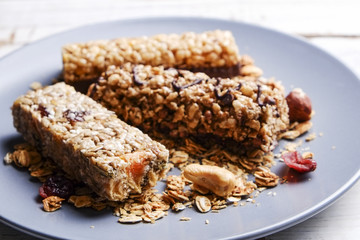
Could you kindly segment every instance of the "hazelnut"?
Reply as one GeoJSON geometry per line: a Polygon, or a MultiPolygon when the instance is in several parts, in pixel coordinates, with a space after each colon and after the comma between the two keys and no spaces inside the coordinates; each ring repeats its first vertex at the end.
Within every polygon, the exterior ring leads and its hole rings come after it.
{"type": "Polygon", "coordinates": [[[286,98],[287,103],[289,108],[289,117],[291,122],[295,122],[296,121],[301,122],[309,120],[311,119],[312,106],[310,98],[304,93],[302,89],[298,88],[295,88],[294,90],[290,92],[286,98]]]}

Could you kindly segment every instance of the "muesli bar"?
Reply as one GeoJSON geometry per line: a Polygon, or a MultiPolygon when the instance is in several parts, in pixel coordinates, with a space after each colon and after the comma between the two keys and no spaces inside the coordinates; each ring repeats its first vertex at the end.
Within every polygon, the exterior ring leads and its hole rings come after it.
{"type": "Polygon", "coordinates": [[[230,76],[235,76],[240,74],[238,49],[233,36],[231,32],[227,31],[215,30],[197,34],[193,32],[188,32],[181,34],[161,34],[150,37],[122,38],[111,40],[103,40],[72,44],[65,45],[62,50],[63,66],[63,71],[65,82],[70,83],[87,80],[93,80],[97,78],[111,65],[115,65],[120,66],[128,62],[135,64],[142,64],[156,66],[173,67],[197,71],[205,72],[214,77],[221,76],[225,77],[230,76]]]}
{"type": "Polygon", "coordinates": [[[151,187],[155,186],[157,181],[165,176],[167,170],[166,166],[169,154],[166,148],[136,128],[130,126],[118,118],[115,113],[111,112],[87,96],[77,92],[70,86],[63,83],[58,83],[35,91],[30,91],[25,95],[18,98],[14,103],[12,109],[15,127],[24,136],[25,140],[36,147],[44,157],[50,157],[68,174],[76,180],[84,182],[98,194],[110,200],[119,201],[126,199],[128,195],[134,193],[138,194],[151,187]]]}
{"type": "Polygon", "coordinates": [[[219,142],[233,145],[240,152],[252,155],[257,152],[269,152],[275,146],[278,134],[286,129],[289,123],[288,108],[284,95],[284,90],[281,84],[272,79],[248,77],[244,78],[211,78],[203,73],[194,73],[186,70],[168,69],[146,65],[136,65],[126,64],[121,67],[110,66],[102,75],[97,83],[90,86],[88,95],[109,109],[115,112],[123,120],[148,132],[161,132],[175,138],[185,138],[189,136],[193,136],[209,140],[214,138],[219,142]]]}

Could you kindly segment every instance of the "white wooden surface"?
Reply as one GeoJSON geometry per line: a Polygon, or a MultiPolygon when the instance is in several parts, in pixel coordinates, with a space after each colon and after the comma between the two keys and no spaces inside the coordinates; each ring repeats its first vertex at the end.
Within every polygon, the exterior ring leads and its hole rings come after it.
{"type": "MultiPolygon", "coordinates": [[[[193,0],[178,1],[160,0],[113,0],[89,1],[55,0],[51,1],[41,0],[0,0],[0,57],[26,44],[58,32],[79,26],[103,21],[150,16],[193,16],[208,17],[249,22],[286,32],[307,37],[311,42],[333,54],[345,63],[360,77],[360,1],[354,0],[247,0],[238,1],[234,0],[215,1],[193,0]]],[[[268,240],[293,239],[307,239],[311,240],[320,239],[359,239],[360,233],[360,181],[335,203],[324,211],[308,220],[293,227],[264,238],[268,240]]],[[[21,239],[36,239],[0,224],[0,239],[8,240],[21,239]]]]}

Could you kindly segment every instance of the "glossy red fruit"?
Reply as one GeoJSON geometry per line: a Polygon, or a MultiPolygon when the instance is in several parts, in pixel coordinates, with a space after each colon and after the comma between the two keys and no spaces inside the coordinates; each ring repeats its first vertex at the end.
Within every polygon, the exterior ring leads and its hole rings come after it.
{"type": "Polygon", "coordinates": [[[57,196],[66,199],[70,197],[73,193],[74,189],[73,184],[71,181],[66,178],[62,176],[50,176],[43,184],[39,189],[39,193],[42,198],[46,198],[50,196],[57,196]]]}
{"type": "Polygon", "coordinates": [[[299,172],[308,172],[316,170],[317,164],[313,159],[306,159],[302,158],[301,154],[296,151],[293,152],[286,152],[282,154],[282,158],[286,164],[286,165],[295,170],[299,172]]]}

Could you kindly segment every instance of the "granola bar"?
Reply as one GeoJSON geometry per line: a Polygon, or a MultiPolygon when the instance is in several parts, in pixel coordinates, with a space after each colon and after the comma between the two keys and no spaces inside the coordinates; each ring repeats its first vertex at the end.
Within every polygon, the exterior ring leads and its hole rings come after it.
{"type": "Polygon", "coordinates": [[[174,138],[186,138],[191,135],[207,141],[213,139],[234,146],[239,153],[246,153],[252,156],[262,152],[269,152],[274,146],[279,133],[285,130],[289,124],[288,107],[284,95],[282,85],[274,80],[270,79],[248,77],[244,78],[211,78],[203,73],[194,73],[186,70],[168,69],[146,65],[138,65],[126,64],[121,67],[110,66],[107,71],[103,73],[98,82],[89,88],[88,95],[116,113],[125,121],[142,129],[146,132],[158,132],[165,133],[174,138]]]}
{"type": "Polygon", "coordinates": [[[65,45],[62,50],[64,79],[68,83],[96,79],[111,65],[115,65],[120,66],[127,62],[135,64],[146,64],[154,66],[176,67],[196,71],[206,72],[212,76],[235,76],[240,74],[239,63],[240,59],[235,41],[231,32],[216,30],[198,34],[191,32],[184,33],[180,35],[174,34],[161,34],[150,37],[124,38],[120,38],[112,40],[103,40],[72,44],[65,45]]]}
{"type": "Polygon", "coordinates": [[[123,200],[133,193],[140,193],[156,184],[156,181],[164,177],[167,170],[168,150],[161,144],[152,140],[138,129],[130,126],[119,119],[116,115],[85,95],[75,91],[74,88],[63,82],[34,91],[30,91],[25,95],[18,98],[14,103],[12,109],[14,125],[27,141],[38,149],[44,157],[50,157],[69,175],[76,180],[84,182],[99,195],[111,200],[123,200]]]}

